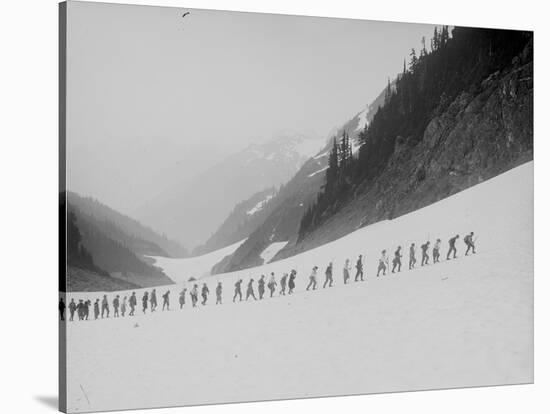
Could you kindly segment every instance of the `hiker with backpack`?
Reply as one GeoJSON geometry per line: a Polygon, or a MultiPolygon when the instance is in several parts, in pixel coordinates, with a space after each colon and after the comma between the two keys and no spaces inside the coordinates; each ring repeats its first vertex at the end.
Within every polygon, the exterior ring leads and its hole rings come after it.
{"type": "Polygon", "coordinates": [[[401,246],[398,246],[397,250],[394,253],[394,257],[392,263],[392,273],[396,273],[395,272],[396,267],[399,273],[401,270],[401,256],[402,258],[401,250],[401,246]]]}
{"type": "Polygon", "coordinates": [[[108,295],[104,295],[103,298],[102,303],[101,314],[101,318],[105,318],[104,317],[105,312],[107,314],[107,318],[109,318],[110,311],[107,296],[108,295]]]}
{"type": "Polygon", "coordinates": [[[73,321],[75,310],[76,312],[76,303],[74,302],[74,298],[72,298],[70,303],[69,304],[70,317],[70,321],[73,321]]]}
{"type": "Polygon", "coordinates": [[[96,321],[99,317],[100,313],[100,308],[99,299],[96,299],[95,303],[94,301],[94,318],[96,321]]]}
{"type": "Polygon", "coordinates": [[[288,276],[287,272],[286,274],[285,272],[281,278],[280,283],[281,286],[280,295],[285,295],[287,280],[288,276]]]}
{"type": "Polygon", "coordinates": [[[191,298],[192,302],[192,307],[195,308],[197,304],[198,300],[198,285],[196,284],[194,284],[192,289],[190,293],[191,298]]]}
{"type": "Polygon", "coordinates": [[[143,296],[142,299],[142,309],[144,314],[145,314],[148,306],[148,303],[149,295],[147,291],[145,291],[143,296]]]}
{"type": "Polygon", "coordinates": [[[380,272],[382,271],[384,276],[385,274],[386,276],[386,272],[388,265],[388,259],[385,248],[381,253],[381,257],[379,259],[379,264],[376,277],[379,277],[380,272]]]}
{"type": "Polygon", "coordinates": [[[319,267],[315,266],[312,268],[312,272],[309,278],[309,282],[306,288],[306,291],[309,291],[310,288],[312,288],[312,290],[316,290],[317,284],[317,272],[318,268],[319,267]]]}
{"type": "Polygon", "coordinates": [[[475,255],[475,242],[473,239],[474,232],[471,232],[471,233],[465,236],[464,241],[467,247],[467,249],[465,255],[467,257],[470,251],[471,250],[475,255]]]}
{"type": "Polygon", "coordinates": [[[155,312],[157,307],[157,302],[156,289],[153,289],[151,293],[150,298],[151,312],[155,312]]]}
{"type": "Polygon", "coordinates": [[[449,248],[446,258],[448,261],[450,258],[451,253],[453,253],[453,258],[456,259],[457,250],[456,247],[456,242],[459,237],[458,233],[457,235],[448,240],[449,248]]]}
{"type": "Polygon", "coordinates": [[[129,300],[130,311],[129,316],[134,316],[135,312],[135,308],[137,305],[137,301],[136,294],[137,293],[133,292],[129,300]]]}
{"type": "Polygon", "coordinates": [[[202,299],[203,299],[201,303],[203,306],[206,305],[207,299],[209,294],[209,290],[207,284],[205,283],[204,282],[202,288],[201,293],[202,299]]]}
{"type": "Polygon", "coordinates": [[[247,287],[246,296],[246,301],[248,301],[249,297],[251,297],[255,300],[257,300],[255,295],[253,287],[254,280],[255,279],[251,278],[248,283],[247,287]]]}
{"type": "Polygon", "coordinates": [[[124,296],[123,301],[121,307],[121,316],[124,317],[125,317],[125,315],[127,307],[127,296],[124,296]]]}
{"type": "Polygon", "coordinates": [[[242,291],[241,286],[243,281],[244,280],[240,279],[234,284],[235,288],[233,300],[234,303],[238,295],[239,298],[239,301],[242,301],[242,291]]]}
{"type": "Polygon", "coordinates": [[[295,288],[295,279],[297,274],[296,270],[292,269],[289,278],[288,287],[289,285],[289,295],[293,293],[295,288]]]}
{"type": "Polygon", "coordinates": [[[113,302],[114,316],[115,318],[119,317],[119,313],[120,299],[119,295],[115,295],[117,296],[113,299],[113,302]]]}
{"type": "Polygon", "coordinates": [[[428,265],[429,263],[429,258],[428,251],[430,243],[428,240],[427,242],[422,245],[421,244],[422,256],[421,266],[428,265]]]}
{"type": "Polygon", "coordinates": [[[164,292],[166,293],[162,295],[163,301],[163,305],[162,310],[164,311],[166,308],[169,312],[169,300],[170,290],[167,290],[167,292],[164,292]]]}
{"type": "Polygon", "coordinates": [[[360,254],[356,263],[356,269],[355,282],[357,282],[360,277],[361,282],[362,281],[364,281],[363,276],[363,266],[362,255],[360,254]]]}
{"type": "Polygon", "coordinates": [[[272,272],[270,276],[270,279],[267,285],[270,291],[270,297],[273,297],[277,284],[276,282],[274,273],[272,272]]]}
{"type": "Polygon", "coordinates": [[[323,289],[326,288],[326,287],[328,283],[329,287],[332,287],[333,283],[333,278],[332,274],[333,270],[333,264],[334,263],[330,262],[326,269],[325,274],[325,280],[323,285],[323,289]]]}
{"type": "Polygon", "coordinates": [[[222,304],[222,284],[223,283],[219,282],[218,283],[215,290],[216,296],[216,305],[221,304],[222,304]]]}
{"type": "Polygon", "coordinates": [[[262,300],[265,292],[265,276],[262,274],[258,282],[258,287],[259,299],[262,300]]]}

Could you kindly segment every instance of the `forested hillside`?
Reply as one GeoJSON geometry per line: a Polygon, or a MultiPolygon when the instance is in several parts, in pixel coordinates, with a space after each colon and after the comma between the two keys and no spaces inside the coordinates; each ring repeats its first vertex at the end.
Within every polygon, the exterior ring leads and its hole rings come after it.
{"type": "Polygon", "coordinates": [[[447,27],[435,31],[429,51],[425,45],[418,53],[412,49],[409,63],[395,82],[395,89],[388,87],[384,104],[361,134],[362,144],[358,158],[349,157],[349,144],[344,136],[336,137],[325,178],[325,185],[302,218],[297,245],[286,248],[286,256],[341,236],[356,228],[387,218],[392,218],[427,205],[500,173],[532,158],[533,139],[532,98],[533,76],[532,59],[532,33],[526,32],[454,27],[451,37],[447,27]]]}

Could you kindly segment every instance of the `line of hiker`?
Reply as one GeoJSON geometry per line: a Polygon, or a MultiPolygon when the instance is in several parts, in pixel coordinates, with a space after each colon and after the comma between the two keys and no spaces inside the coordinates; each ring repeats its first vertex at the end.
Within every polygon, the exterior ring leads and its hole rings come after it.
{"type": "MultiPolygon", "coordinates": [[[[72,299],[68,306],[70,315],[69,320],[74,321],[75,312],[79,320],[88,320],[90,311],[93,306],[93,319],[110,318],[112,304],[114,318],[125,317],[128,311],[128,316],[134,316],[138,301],[135,291],[129,297],[125,296],[121,299],[118,293],[110,303],[106,294],[101,300],[97,298],[93,304],[90,300],[81,300],[77,303],[72,299]]],[[[292,295],[296,287],[297,272],[293,269],[290,273],[284,273],[277,284],[274,272],[270,274],[268,281],[262,274],[257,283],[257,297],[254,286],[255,280],[251,277],[246,286],[245,301],[251,300],[263,300],[266,295],[266,285],[269,292],[269,298],[273,297],[279,287],[278,296],[292,295]]],[[[199,293],[201,298],[200,304],[206,306],[210,293],[207,283],[203,283],[201,289],[196,282],[189,292],[192,307],[196,308],[199,301],[199,293]]],[[[145,291],[141,299],[141,313],[146,314],[149,308],[151,313],[157,310],[157,296],[156,289],[152,289],[151,293],[145,291]]],[[[389,259],[386,250],[382,250],[376,276],[385,275],[389,267],[389,259]]],[[[365,281],[363,266],[364,261],[363,255],[359,255],[355,263],[355,282],[365,281]]],[[[455,235],[448,240],[447,260],[456,259],[457,255],[457,249],[456,245],[459,235],[455,235]]],[[[305,291],[316,290],[318,282],[318,266],[313,266],[305,291]]],[[[394,253],[391,272],[401,272],[402,247],[398,246],[394,253]]],[[[465,235],[463,240],[466,246],[465,256],[475,252],[474,232],[465,235]]],[[[333,263],[329,262],[325,271],[325,278],[322,288],[333,287],[333,263]]],[[[430,240],[420,246],[421,252],[421,266],[429,265],[430,240]]],[[[441,239],[437,238],[431,252],[432,262],[435,264],[440,262],[441,239]]],[[[242,301],[243,297],[242,288],[243,280],[239,278],[234,285],[233,302],[242,301]]],[[[345,261],[342,271],[344,284],[349,284],[352,269],[349,257],[345,261]]],[[[409,246],[409,270],[414,270],[416,263],[416,246],[414,242],[409,246]]],[[[162,311],[170,311],[170,289],[162,295],[162,311]]],[[[222,282],[218,282],[215,291],[216,298],[215,305],[221,305],[223,289],[222,282]]],[[[179,294],[179,309],[185,307],[188,290],[185,286],[179,294]]],[[[59,303],[59,311],[61,320],[65,320],[65,310],[66,306],[62,297],[59,303]]]]}

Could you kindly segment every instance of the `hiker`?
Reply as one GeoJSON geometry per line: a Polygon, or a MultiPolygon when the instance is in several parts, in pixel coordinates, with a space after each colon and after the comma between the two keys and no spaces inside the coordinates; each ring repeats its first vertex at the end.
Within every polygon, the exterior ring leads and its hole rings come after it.
{"type": "Polygon", "coordinates": [[[120,302],[119,295],[116,295],[115,299],[113,300],[114,316],[115,317],[119,317],[119,310],[120,302]]]}
{"type": "Polygon", "coordinates": [[[100,313],[99,299],[95,299],[97,300],[94,303],[94,318],[96,321],[99,317],[100,313]]]}
{"type": "Polygon", "coordinates": [[[81,299],[79,299],[79,303],[77,305],[77,312],[78,318],[79,320],[83,320],[83,305],[84,307],[83,300],[81,299]]]}
{"type": "Polygon", "coordinates": [[[66,306],[64,301],[62,297],[61,297],[59,301],[58,308],[60,316],[60,320],[63,321],[65,321],[65,312],[66,306]]]}
{"type": "Polygon", "coordinates": [[[151,312],[153,312],[155,311],[157,306],[157,302],[156,289],[153,289],[150,296],[151,312]]]}
{"type": "Polygon", "coordinates": [[[380,271],[383,271],[383,275],[386,275],[386,271],[388,264],[388,259],[386,253],[386,249],[382,250],[380,259],[379,260],[379,264],[377,274],[376,276],[379,277],[380,271]]]}
{"type": "Polygon", "coordinates": [[[135,308],[137,305],[137,301],[136,294],[137,293],[133,292],[129,300],[130,311],[129,316],[134,316],[135,312],[135,308]]]}
{"type": "Polygon", "coordinates": [[[416,252],[415,243],[413,242],[410,247],[409,252],[409,270],[410,270],[414,269],[416,262],[415,254],[416,252]]]}
{"type": "Polygon", "coordinates": [[[88,320],[89,314],[89,308],[91,305],[91,301],[89,300],[85,300],[83,306],[83,318],[84,320],[88,320]]]}
{"type": "Polygon", "coordinates": [[[441,239],[438,238],[434,246],[432,254],[433,256],[433,263],[437,263],[439,262],[440,252],[441,243],[441,239]]]}
{"type": "Polygon", "coordinates": [[[142,298],[142,302],[143,312],[145,315],[148,306],[148,302],[149,296],[147,291],[145,291],[143,296],[142,298]]]}
{"type": "Polygon", "coordinates": [[[309,283],[306,288],[306,292],[307,290],[308,292],[311,287],[314,290],[316,290],[317,282],[317,273],[318,267],[316,266],[314,266],[312,270],[312,272],[309,278],[309,283]]]}
{"type": "Polygon", "coordinates": [[[456,258],[457,250],[455,244],[456,244],[456,240],[460,237],[459,236],[458,234],[448,240],[449,248],[446,259],[449,260],[451,253],[453,253],[453,258],[457,259],[456,258]]]}
{"type": "Polygon", "coordinates": [[[123,301],[121,307],[121,316],[124,317],[125,317],[125,315],[127,307],[127,296],[124,296],[123,301]]]}
{"type": "Polygon", "coordinates": [[[253,285],[254,280],[255,279],[251,278],[247,286],[246,297],[246,301],[248,301],[249,297],[252,297],[255,301],[256,299],[254,292],[253,285]]]}
{"type": "Polygon", "coordinates": [[[162,309],[164,312],[165,308],[169,311],[169,300],[170,290],[167,290],[167,292],[164,292],[166,293],[162,295],[163,301],[163,305],[162,309]]]}
{"type": "Polygon", "coordinates": [[[334,263],[330,262],[326,269],[325,274],[325,280],[323,285],[323,289],[327,287],[326,286],[328,283],[331,288],[333,284],[333,278],[332,274],[333,268],[333,264],[334,263]]]}
{"type": "Polygon", "coordinates": [[[76,303],[74,302],[74,298],[72,298],[70,303],[69,304],[70,317],[70,321],[73,321],[75,310],[76,312],[76,303]]]}
{"type": "Polygon", "coordinates": [[[360,277],[361,282],[362,281],[364,281],[363,276],[363,268],[362,255],[359,255],[358,259],[356,263],[356,269],[355,282],[357,282],[360,277]]]}
{"type": "Polygon", "coordinates": [[[396,273],[395,272],[396,267],[399,273],[401,270],[401,256],[402,258],[401,250],[401,246],[398,246],[397,250],[394,253],[394,257],[392,263],[393,264],[392,269],[392,273],[396,273]]]}
{"type": "Polygon", "coordinates": [[[218,281],[218,286],[217,284],[215,292],[216,294],[216,305],[221,304],[222,304],[222,283],[218,281]]]}
{"type": "Polygon", "coordinates": [[[262,300],[265,292],[265,276],[263,275],[262,274],[258,282],[258,287],[259,299],[262,300]]]}
{"type": "Polygon", "coordinates": [[[276,288],[277,284],[275,280],[275,276],[273,272],[272,271],[270,278],[270,279],[267,285],[270,291],[270,297],[273,297],[274,292],[276,288]]]}
{"type": "Polygon", "coordinates": [[[469,254],[470,250],[475,254],[475,246],[473,238],[474,232],[471,232],[471,233],[465,236],[464,241],[467,247],[467,249],[465,255],[466,256],[469,254]]]}
{"type": "Polygon", "coordinates": [[[192,307],[195,308],[198,301],[198,285],[196,284],[195,283],[190,293],[191,298],[192,302],[192,307]]]}
{"type": "Polygon", "coordinates": [[[288,275],[287,273],[284,273],[280,281],[281,286],[280,295],[285,295],[287,281],[288,275]]]}
{"type": "Polygon", "coordinates": [[[296,270],[292,269],[289,278],[288,286],[289,288],[289,295],[293,293],[295,288],[295,279],[297,275],[297,274],[296,270]]]}
{"type": "Polygon", "coordinates": [[[428,251],[430,243],[428,240],[427,242],[422,245],[421,244],[422,255],[421,266],[424,266],[424,264],[429,264],[429,258],[428,251]]]}
{"type": "Polygon", "coordinates": [[[235,284],[235,289],[234,294],[233,301],[234,303],[237,297],[239,297],[239,301],[242,301],[242,291],[241,286],[243,281],[241,280],[243,279],[239,279],[235,284]]]}
{"type": "Polygon", "coordinates": [[[188,289],[184,287],[180,293],[179,301],[180,305],[180,309],[185,305],[186,301],[186,294],[188,289]]]}
{"type": "Polygon", "coordinates": [[[109,318],[110,311],[108,302],[107,297],[107,295],[104,295],[103,297],[101,311],[101,318],[104,318],[104,314],[107,313],[107,318],[109,318]]]}
{"type": "Polygon", "coordinates": [[[206,305],[207,300],[209,292],[208,285],[205,283],[204,282],[201,290],[201,294],[202,298],[203,299],[201,303],[203,306],[206,305]]]}
{"type": "Polygon", "coordinates": [[[343,270],[343,274],[344,284],[347,284],[349,280],[351,267],[349,258],[347,258],[345,262],[343,270]]]}

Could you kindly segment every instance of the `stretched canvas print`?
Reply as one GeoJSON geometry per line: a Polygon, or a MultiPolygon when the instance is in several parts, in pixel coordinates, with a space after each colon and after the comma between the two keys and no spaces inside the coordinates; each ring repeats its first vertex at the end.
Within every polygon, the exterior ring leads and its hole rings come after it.
{"type": "Polygon", "coordinates": [[[303,398],[524,383],[533,382],[533,32],[509,30],[69,1],[60,5],[60,410],[82,412],[303,398]]]}

